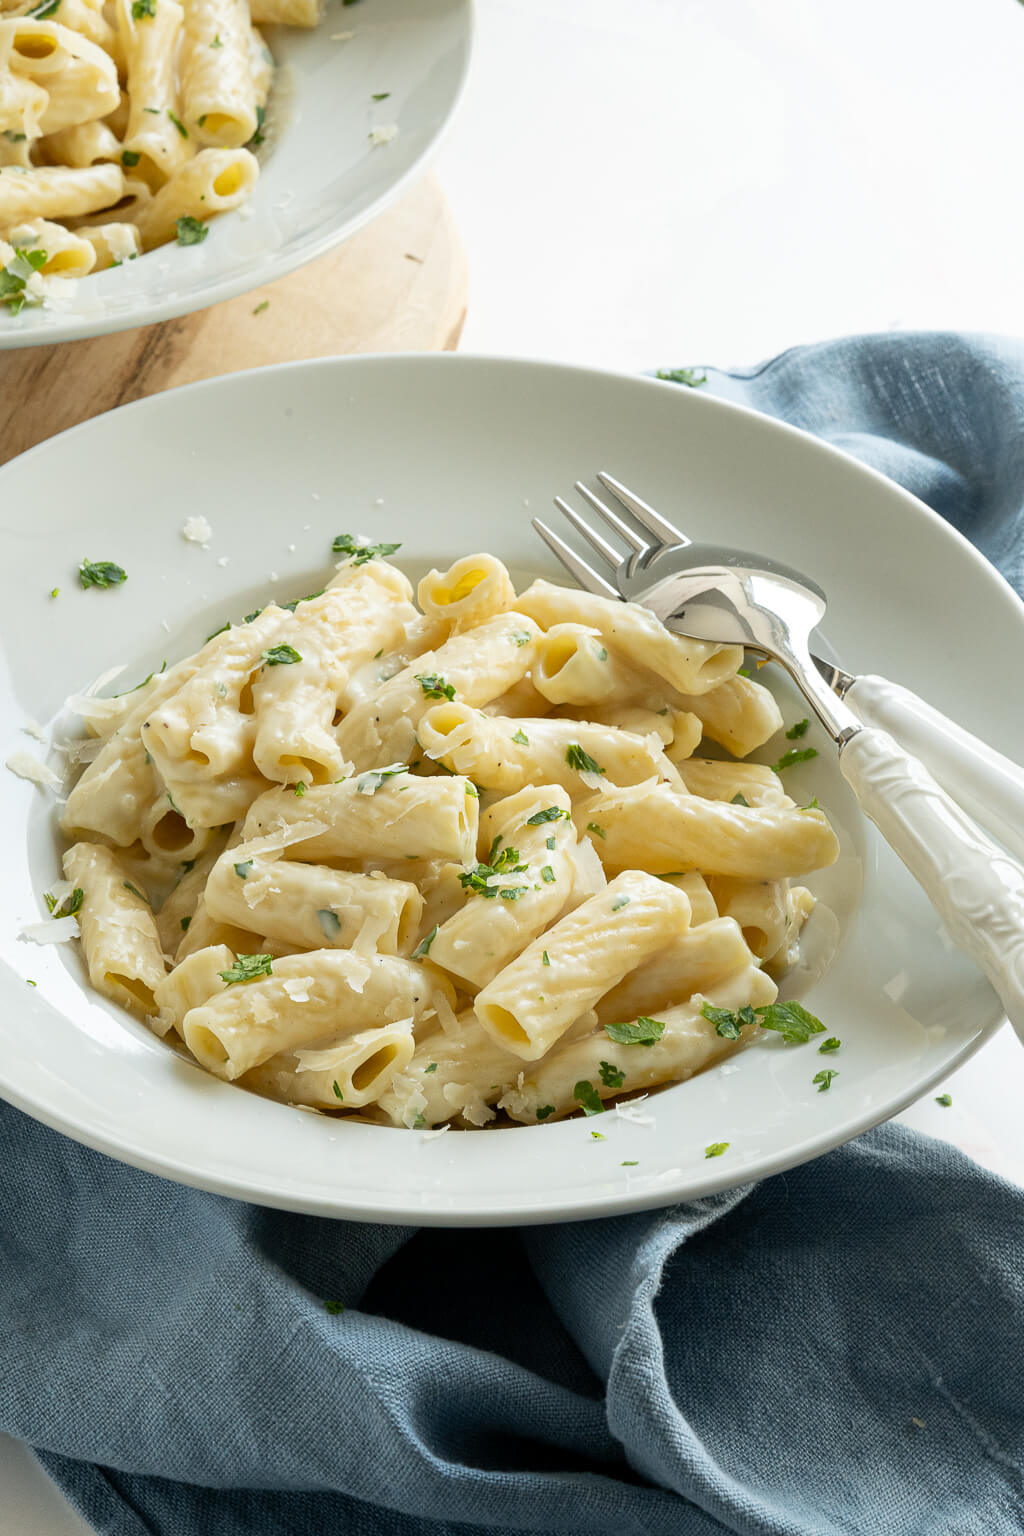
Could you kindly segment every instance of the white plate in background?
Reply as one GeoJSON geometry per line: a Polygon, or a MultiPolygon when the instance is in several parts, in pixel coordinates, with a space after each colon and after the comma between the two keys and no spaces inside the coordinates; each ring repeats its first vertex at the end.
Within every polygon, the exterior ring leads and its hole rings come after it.
{"type": "Polygon", "coordinates": [[[56,287],[60,307],[26,307],[14,317],[0,304],[0,349],[70,341],[165,320],[220,302],[277,279],[332,249],[389,206],[425,167],[456,107],[467,76],[473,33],[473,0],[360,0],[356,5],[327,0],[326,15],[316,30],[269,26],[263,30],[278,67],[268,112],[268,137],[254,194],[244,208],[211,219],[206,240],[188,248],[172,242],[122,266],[56,287]],[[369,136],[372,127],[395,124],[400,131],[390,143],[374,147],[369,136]],[[376,103],[371,96],[389,91],[388,99],[376,103]],[[351,41],[335,39],[353,31],[351,41]]]}
{"type": "MultiPolygon", "coordinates": [[[[814,574],[831,598],[823,638],[848,667],[897,677],[1012,756],[1024,757],[1024,721],[1004,704],[1016,691],[1015,659],[1024,640],[1024,608],[999,575],[956,533],[900,488],[802,433],[738,407],[654,380],[527,362],[442,355],[324,360],[239,374],[159,395],[80,425],[0,469],[0,518],[11,579],[0,615],[0,759],[33,745],[18,723],[53,719],[68,694],[115,663],[129,663],[123,687],[192,649],[228,617],[242,615],[271,593],[284,601],[319,587],[336,532],[403,540],[398,560],[412,572],[485,547],[521,573],[559,574],[531,529],[529,517],[600,467],[619,475],[693,535],[769,552],[814,574]],[[82,557],[120,561],[130,578],[118,589],[80,591],[74,569],[82,557]],[[209,551],[182,540],[184,517],[202,512],[214,527],[209,551]]],[[[769,1040],[644,1104],[650,1125],[604,1114],[597,1143],[592,1120],[438,1136],[335,1121],[256,1098],[183,1061],[138,1023],[89,991],[72,946],[39,948],[16,937],[22,924],[42,917],[40,892],[57,876],[60,845],[52,796],[0,770],[0,827],[7,863],[0,889],[0,1094],[42,1120],[107,1153],[175,1179],[259,1202],[339,1217],[439,1224],[526,1222],[596,1216],[671,1203],[780,1170],[821,1153],[896,1112],[961,1062],[1002,1018],[991,988],[948,943],[928,902],[855,806],[828,750],[786,776],[796,799],[817,795],[842,834],[842,861],[810,882],[836,912],[840,944],[830,968],[804,999],[844,1045],[835,1057],[769,1040]],[[810,1081],[824,1062],[840,1073],[826,1094],[810,1081]],[[728,1140],[725,1156],[707,1161],[706,1145],[728,1140]]],[[[807,711],[787,692],[786,719],[807,711]]]]}

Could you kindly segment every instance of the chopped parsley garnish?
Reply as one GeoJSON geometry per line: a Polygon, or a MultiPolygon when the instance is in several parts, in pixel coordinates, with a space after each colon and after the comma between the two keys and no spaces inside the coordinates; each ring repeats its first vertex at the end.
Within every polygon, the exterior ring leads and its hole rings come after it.
{"type": "Polygon", "coordinates": [[[391,94],[390,92],[382,92],[378,93],[373,93],[371,97],[372,101],[382,101],[390,98],[391,94]]]}
{"type": "Polygon", "coordinates": [[[156,16],[156,0],[133,0],[131,11],[133,20],[138,21],[156,16]]]}
{"type": "Polygon", "coordinates": [[[625,1080],[625,1073],[615,1065],[603,1060],[599,1064],[600,1077],[604,1086],[611,1088],[621,1087],[625,1080]]]}
{"type": "Polygon", "coordinates": [[[520,631],[512,634],[510,638],[517,647],[521,647],[529,643],[532,637],[529,632],[524,632],[520,631]]]}
{"type": "Polygon", "coordinates": [[[593,1129],[590,1133],[592,1139],[596,1141],[604,1141],[607,1139],[604,1134],[594,1130],[593,1129]]]}
{"type": "Polygon", "coordinates": [[[416,679],[420,684],[424,697],[428,699],[453,701],[455,697],[455,687],[441,676],[434,674],[417,674],[416,679]]]}
{"type": "Polygon", "coordinates": [[[743,806],[744,807],[749,808],[749,803],[742,793],[738,793],[731,799],[730,804],[743,806]]]}
{"type": "Polygon", "coordinates": [[[206,637],[206,643],[221,634],[231,629],[231,625],[230,621],[225,621],[225,623],[206,637]]]}
{"type": "Polygon", "coordinates": [[[352,557],[355,565],[360,566],[375,558],[384,558],[393,554],[402,547],[400,543],[359,544],[352,534],[342,534],[335,537],[332,544],[333,553],[352,557]]]}
{"type": "Polygon", "coordinates": [[[138,889],[131,883],[125,880],[123,883],[124,888],[139,899],[144,901],[146,899],[138,889]]]}
{"type": "Polygon", "coordinates": [[[108,561],[92,562],[84,559],[79,568],[80,585],[84,588],[95,587],[103,589],[121,584],[127,579],[125,570],[115,563],[108,561]]]}
{"type": "Polygon", "coordinates": [[[22,142],[26,141],[27,137],[25,133],[8,129],[4,131],[3,135],[10,143],[22,142]]]}
{"type": "Polygon", "coordinates": [[[569,812],[556,806],[550,806],[536,813],[527,819],[525,826],[536,826],[562,819],[571,820],[569,812]]]}
{"type": "Polygon", "coordinates": [[[550,967],[550,959],[547,951],[545,949],[542,953],[542,964],[546,967],[550,967]]]}
{"type": "Polygon", "coordinates": [[[816,749],[812,748],[791,749],[784,753],[776,763],[770,766],[775,773],[780,773],[797,763],[815,758],[818,754],[816,749]]]}
{"type": "Polygon", "coordinates": [[[431,946],[439,930],[439,924],[436,923],[432,929],[416,947],[412,953],[412,958],[420,958],[428,955],[431,946]]]}
{"type": "Polygon", "coordinates": [[[138,165],[141,157],[139,153],[131,150],[123,150],[121,157],[122,164],[127,168],[133,168],[138,165]]]}
{"type": "Polygon", "coordinates": [[[299,663],[304,659],[291,644],[284,643],[263,651],[261,659],[269,666],[288,665],[299,663]]]}
{"type": "Polygon", "coordinates": [[[324,1307],[327,1312],[332,1315],[338,1315],[342,1313],[346,1310],[344,1303],[339,1300],[328,1300],[324,1302],[324,1307]]]}
{"type": "Polygon", "coordinates": [[[556,879],[555,873],[551,865],[544,865],[541,870],[541,874],[542,880],[546,883],[555,883],[556,879]]]}
{"type": "Polygon", "coordinates": [[[529,739],[523,730],[520,727],[512,736],[512,741],[521,745],[529,746],[529,739]]]}
{"type": "Polygon", "coordinates": [[[708,1159],[723,1155],[728,1149],[731,1143],[727,1142],[720,1142],[711,1144],[705,1148],[705,1158],[708,1159]]]}
{"type": "Polygon", "coordinates": [[[631,902],[629,896],[619,896],[612,903],[611,911],[614,913],[622,909],[631,902]]]}
{"type": "Polygon", "coordinates": [[[605,647],[601,646],[595,652],[597,660],[602,663],[607,661],[608,657],[608,652],[605,647]]]}
{"type": "MultiPolygon", "coordinates": [[[[315,592],[289,602],[278,605],[288,611],[294,613],[300,603],[311,601],[316,598],[323,595],[326,589],[321,589],[315,592]]],[[[269,305],[269,300],[265,302],[269,305]]]]}
{"type": "Polygon", "coordinates": [[[649,1047],[661,1039],[666,1027],[665,1023],[642,1015],[635,1023],[614,1023],[605,1025],[605,1032],[615,1043],[626,1045],[634,1044],[649,1047]]]}
{"type": "Polygon", "coordinates": [[[578,743],[570,743],[566,751],[566,761],[568,766],[580,772],[587,772],[604,775],[605,771],[578,743]]]}
{"type": "Polygon", "coordinates": [[[257,124],[256,129],[248,143],[247,147],[252,148],[260,146],[265,140],[265,136],[263,130],[266,118],[265,109],[261,106],[256,106],[256,113],[257,124]]]}
{"type": "Polygon", "coordinates": [[[264,300],[252,310],[252,315],[256,316],[268,309],[270,302],[269,300],[264,300]]]}
{"type": "Polygon", "coordinates": [[[473,870],[461,873],[458,878],[464,890],[488,898],[500,895],[503,899],[514,900],[524,895],[524,887],[520,885],[502,887],[495,877],[522,873],[528,868],[528,864],[520,862],[519,850],[509,846],[497,853],[497,846],[501,839],[496,839],[490,851],[487,862],[478,863],[473,870]]]}
{"type": "Polygon", "coordinates": [[[414,1120],[412,1128],[415,1129],[424,1129],[426,1126],[426,1121],[422,1112],[418,1112],[414,1120]]]}
{"type": "Polygon", "coordinates": [[[387,779],[408,772],[407,765],[403,764],[393,764],[383,768],[364,772],[358,777],[356,785],[358,793],[368,795],[375,794],[382,786],[387,779]]]}
{"type": "Polygon", "coordinates": [[[234,869],[236,874],[240,879],[244,880],[253,866],[253,861],[252,859],[234,864],[234,869]]]}
{"type": "Polygon", "coordinates": [[[536,1120],[541,1121],[547,1118],[551,1115],[555,1113],[555,1106],[549,1104],[538,1108],[536,1112],[536,1120]]]}
{"type": "Polygon", "coordinates": [[[701,1009],[702,1016],[715,1025],[716,1031],[723,1038],[738,1039],[742,1026],[758,1023],[764,1028],[780,1032],[787,1044],[807,1044],[812,1034],[824,1032],[825,1026],[797,1001],[777,1002],[754,1009],[748,1005],[736,1012],[716,1007],[705,1001],[701,1009]]]}
{"type": "Polygon", "coordinates": [[[293,786],[293,792],[296,797],[301,797],[305,795],[306,791],[306,786],[304,782],[300,781],[293,786]]]}
{"type": "Polygon", "coordinates": [[[946,1093],[936,1097],[935,1102],[943,1107],[951,1107],[953,1102],[950,1094],[946,1093]]]}
{"type": "Polygon", "coordinates": [[[180,246],[189,246],[203,243],[210,229],[207,224],[189,215],[181,216],[176,222],[177,242],[180,246]]]}
{"type": "Polygon", "coordinates": [[[194,859],[181,861],[181,867],[185,874],[190,873],[194,868],[197,861],[194,859]]]}
{"type": "Polygon", "coordinates": [[[432,1062],[424,1068],[424,1075],[435,1073],[437,1071],[438,1063],[436,1062],[432,1062]]]}
{"type": "Polygon", "coordinates": [[[152,115],[159,115],[159,109],[151,107],[144,107],[143,110],[145,112],[152,115]]]}
{"type": "Polygon", "coordinates": [[[737,669],[737,676],[741,676],[749,679],[751,675],[749,668],[742,666],[737,669]]]}
{"type": "Polygon", "coordinates": [[[816,796],[805,805],[798,808],[801,810],[806,811],[820,808],[819,802],[816,796]]]}
{"type": "Polygon", "coordinates": [[[84,897],[84,891],[80,888],[76,887],[68,897],[58,906],[56,899],[47,893],[43,896],[51,916],[56,919],[73,916],[82,908],[84,897]]]}
{"type": "Polygon", "coordinates": [[[272,956],[268,954],[239,954],[233,966],[218,973],[227,985],[254,980],[259,977],[272,975],[272,956]]]}
{"type": "Polygon", "coordinates": [[[818,1047],[818,1054],[828,1054],[837,1051],[841,1045],[840,1039],[836,1037],[830,1037],[818,1047]]]}
{"type": "Polygon", "coordinates": [[[42,0],[39,4],[26,13],[26,19],[46,19],[56,14],[59,9],[61,0],[42,0]]]}
{"type": "Polygon", "coordinates": [[[60,589],[59,587],[55,587],[51,589],[49,595],[51,599],[55,599],[59,595],[60,589]]]}
{"type": "Polygon", "coordinates": [[[186,916],[181,919],[180,924],[181,930],[186,933],[191,923],[191,916],[186,916]]]}
{"type": "Polygon", "coordinates": [[[325,938],[330,942],[337,938],[341,929],[341,923],[335,912],[331,909],[318,909],[317,914],[318,920],[325,938]]]}
{"type": "Polygon", "coordinates": [[[638,1160],[625,1160],[620,1163],[620,1166],[627,1167],[633,1167],[638,1166],[638,1160]]]}
{"type": "Polygon", "coordinates": [[[467,781],[465,788],[466,795],[470,797],[479,799],[480,792],[477,786],[471,781],[467,781]]]}
{"type": "Polygon", "coordinates": [[[545,846],[548,851],[554,851],[556,847],[556,839],[554,836],[550,836],[545,839],[545,846]]]}
{"type": "Polygon", "coordinates": [[[588,1117],[604,1112],[604,1106],[594,1085],[589,1080],[582,1080],[575,1083],[573,1092],[574,1097],[588,1117]]]}
{"type": "Polygon", "coordinates": [[[339,1101],[343,1102],[343,1094],[336,1079],[334,1080],[332,1086],[334,1094],[339,1101]]]}
{"type": "Polygon", "coordinates": [[[809,725],[809,718],[804,718],[785,731],[786,740],[794,740],[802,738],[807,732],[809,725]]]}
{"type": "Polygon", "coordinates": [[[658,379],[671,382],[693,388],[699,388],[707,382],[706,372],[698,377],[696,370],[688,368],[680,368],[669,370],[658,370],[656,375],[658,379]]]}
{"type": "Polygon", "coordinates": [[[607,836],[605,829],[595,822],[592,822],[587,825],[586,831],[591,833],[599,837],[603,840],[606,840],[607,836]]]}
{"type": "Polygon", "coordinates": [[[223,45],[218,32],[209,46],[213,49],[220,49],[223,45]]]}
{"type": "Polygon", "coordinates": [[[837,1070],[831,1069],[824,1069],[815,1074],[812,1079],[812,1083],[818,1086],[818,1093],[828,1091],[835,1076],[839,1075],[837,1070]]]}
{"type": "MultiPolygon", "coordinates": [[[[178,132],[184,139],[189,137],[187,129],[173,111],[167,108],[167,116],[178,132]]],[[[179,243],[195,243],[191,241],[182,242],[180,236],[180,224],[183,221],[179,220],[179,243]]],[[[191,220],[190,222],[194,223],[198,221],[191,220]]],[[[205,234],[199,238],[205,238],[205,234]]]]}

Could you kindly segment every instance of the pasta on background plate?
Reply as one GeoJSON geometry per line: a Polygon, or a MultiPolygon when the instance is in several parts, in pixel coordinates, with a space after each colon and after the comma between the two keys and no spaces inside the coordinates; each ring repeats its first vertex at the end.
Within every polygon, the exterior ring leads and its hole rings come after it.
{"type": "Polygon", "coordinates": [[[793,804],[776,769],[699,754],[704,738],[744,756],[767,742],[783,724],[772,694],[741,672],[742,651],[670,636],[647,610],[537,581],[517,595],[508,571],[491,554],[470,555],[424,577],[417,590],[387,558],[398,546],[361,546],[344,534],[333,545],[343,557],[323,591],[283,607],[274,603],[211,636],[199,651],[116,698],[77,701],[93,740],[63,809],[65,883],[48,900],[77,917],[90,983],[216,1076],[286,1103],[407,1128],[546,1122],[693,1075],[769,1029],[820,1027],[798,1004],[777,1004],[776,979],[787,969],[814,899],[796,880],[836,860],[839,845],[823,811],[793,804]]]}

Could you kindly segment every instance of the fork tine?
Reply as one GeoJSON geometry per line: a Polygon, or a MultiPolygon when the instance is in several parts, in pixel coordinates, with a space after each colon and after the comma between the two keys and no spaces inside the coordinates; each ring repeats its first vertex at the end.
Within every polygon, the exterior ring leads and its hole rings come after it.
{"type": "Polygon", "coordinates": [[[534,518],[532,522],[536,531],[563,565],[582,587],[596,594],[621,601],[621,594],[601,575],[590,566],[579,556],[551,529],[540,518],[534,518]]]}
{"type": "Polygon", "coordinates": [[[610,544],[594,529],[561,497],[554,497],[554,503],[562,513],[577,530],[591,545],[614,572],[622,562],[623,556],[615,547],[610,544]]]}
{"type": "Polygon", "coordinates": [[[642,554],[649,548],[648,543],[644,540],[615,513],[609,508],[581,481],[577,481],[574,486],[577,491],[609,526],[613,528],[635,553],[642,554]]]}
{"type": "Polygon", "coordinates": [[[598,473],[597,478],[627,509],[647,531],[665,543],[687,545],[692,541],[670,522],[612,476],[603,471],[598,473]]]}

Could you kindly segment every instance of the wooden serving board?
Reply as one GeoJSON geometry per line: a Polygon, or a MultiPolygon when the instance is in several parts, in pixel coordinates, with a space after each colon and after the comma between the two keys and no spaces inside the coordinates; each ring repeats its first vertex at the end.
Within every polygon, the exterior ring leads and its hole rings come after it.
{"type": "Polygon", "coordinates": [[[328,255],[276,282],[210,308],[152,326],[71,343],[0,352],[0,464],[68,427],[125,403],[197,380],[283,361],[369,352],[451,350],[456,348],[464,319],[468,288],[467,266],[460,237],[436,178],[428,177],[387,213],[328,255]]]}

